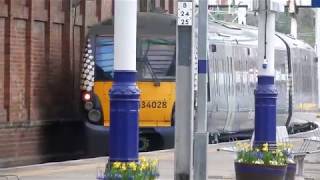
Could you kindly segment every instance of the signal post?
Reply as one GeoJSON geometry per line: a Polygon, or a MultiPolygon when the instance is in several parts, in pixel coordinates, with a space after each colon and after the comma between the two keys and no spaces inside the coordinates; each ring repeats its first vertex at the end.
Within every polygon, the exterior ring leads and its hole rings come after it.
{"type": "Polygon", "coordinates": [[[175,169],[174,180],[189,180],[193,178],[193,140],[194,102],[194,69],[192,59],[192,41],[193,9],[194,5],[192,0],[179,0],[177,5],[178,9],[177,30],[176,42],[177,42],[176,48],[177,52],[176,73],[176,92],[175,115],[175,151],[174,155],[175,161],[175,169]]]}
{"type": "Polygon", "coordinates": [[[110,138],[109,142],[110,146],[109,153],[111,163],[117,161],[123,162],[134,161],[138,161],[138,122],[139,102],[140,92],[136,84],[136,42],[137,20],[137,0],[119,0],[114,1],[115,9],[114,41],[115,42],[114,63],[114,79],[112,87],[109,93],[110,99],[110,138]]]}

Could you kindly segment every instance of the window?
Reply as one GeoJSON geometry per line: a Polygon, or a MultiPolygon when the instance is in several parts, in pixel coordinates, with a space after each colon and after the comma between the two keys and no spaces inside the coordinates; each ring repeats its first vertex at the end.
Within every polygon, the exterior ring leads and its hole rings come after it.
{"type": "Polygon", "coordinates": [[[114,56],[114,42],[113,37],[99,36],[100,37],[96,37],[95,46],[95,79],[98,80],[112,80],[113,76],[114,56]]]}
{"type": "Polygon", "coordinates": [[[142,40],[142,55],[138,59],[138,75],[140,79],[151,79],[155,80],[160,79],[173,79],[175,76],[175,64],[176,54],[175,45],[174,41],[165,40],[161,39],[155,39],[151,40],[142,40]]]}

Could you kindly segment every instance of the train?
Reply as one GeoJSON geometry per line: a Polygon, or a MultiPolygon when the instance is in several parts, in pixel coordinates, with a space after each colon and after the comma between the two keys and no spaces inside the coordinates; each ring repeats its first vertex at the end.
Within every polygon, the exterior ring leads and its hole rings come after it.
{"type": "MultiPolygon", "coordinates": [[[[219,136],[224,133],[230,133],[250,131],[254,128],[254,90],[257,84],[258,62],[258,27],[247,26],[221,21],[210,20],[208,27],[208,131],[215,141],[219,141],[219,136]]],[[[176,93],[175,88],[176,54],[176,15],[146,12],[139,12],[137,16],[137,83],[141,93],[139,118],[140,136],[139,147],[141,151],[174,147],[175,101],[176,93]]],[[[112,85],[114,57],[113,18],[91,27],[88,33],[88,40],[83,54],[81,81],[82,116],[84,120],[86,129],[86,146],[88,154],[97,155],[104,155],[108,154],[109,112],[109,99],[108,92],[112,85]]],[[[310,45],[289,35],[276,32],[275,49],[275,82],[278,93],[277,106],[277,125],[289,125],[292,119],[301,119],[305,113],[318,111],[318,96],[317,67],[318,59],[314,50],[310,45]]]]}

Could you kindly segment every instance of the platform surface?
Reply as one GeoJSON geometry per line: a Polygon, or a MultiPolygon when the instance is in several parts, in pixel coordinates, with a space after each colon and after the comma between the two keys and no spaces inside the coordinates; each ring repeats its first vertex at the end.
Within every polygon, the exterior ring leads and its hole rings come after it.
{"type": "MultiPolygon", "coordinates": [[[[95,180],[97,171],[99,169],[103,169],[107,161],[107,157],[98,157],[100,158],[87,159],[43,164],[28,166],[0,169],[0,180],[16,180],[15,176],[22,180],[95,180]],[[8,178],[2,176],[5,175],[14,175],[8,178]]],[[[235,179],[235,175],[233,163],[234,163],[235,153],[222,151],[217,151],[217,149],[234,145],[234,143],[221,143],[208,146],[208,179],[211,180],[235,179]]],[[[174,149],[166,150],[143,153],[138,154],[147,158],[155,158],[159,159],[160,180],[174,180],[174,149]]],[[[320,180],[320,153],[315,154],[306,155],[304,166],[304,177],[296,177],[296,180],[300,180],[304,179],[309,180],[320,180]]],[[[295,146],[299,146],[303,139],[300,137],[312,136],[312,133],[296,134],[293,141],[295,146]]],[[[316,117],[313,121],[320,122],[316,117]]]]}
{"type": "MultiPolygon", "coordinates": [[[[107,157],[99,157],[101,158],[85,159],[55,163],[51,163],[36,165],[3,169],[0,170],[0,175],[14,175],[18,176],[20,180],[95,180],[97,169],[103,168],[107,160],[107,157]]],[[[234,153],[219,151],[216,149],[227,144],[219,144],[217,145],[209,145],[208,154],[208,179],[234,179],[235,176],[234,171],[233,162],[235,157],[234,153]]],[[[174,176],[174,155],[173,150],[166,150],[164,151],[159,151],[139,154],[142,156],[159,159],[160,179],[163,180],[172,180],[174,176]]],[[[320,180],[320,154],[307,155],[305,162],[304,175],[305,179],[309,179],[320,180]]],[[[297,176],[297,180],[304,179],[297,176]]],[[[14,177],[10,177],[9,180],[14,180],[14,177]]],[[[1,180],[6,178],[0,178],[1,180]]]]}

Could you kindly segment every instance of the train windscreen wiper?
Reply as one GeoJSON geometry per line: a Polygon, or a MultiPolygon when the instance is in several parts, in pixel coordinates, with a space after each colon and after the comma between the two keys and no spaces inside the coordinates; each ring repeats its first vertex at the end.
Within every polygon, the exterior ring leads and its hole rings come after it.
{"type": "Polygon", "coordinates": [[[150,73],[155,86],[159,86],[160,84],[159,78],[157,76],[155,72],[154,72],[150,62],[148,58],[148,53],[150,49],[150,44],[148,41],[147,46],[147,48],[142,60],[143,62],[146,66],[150,73]]]}

